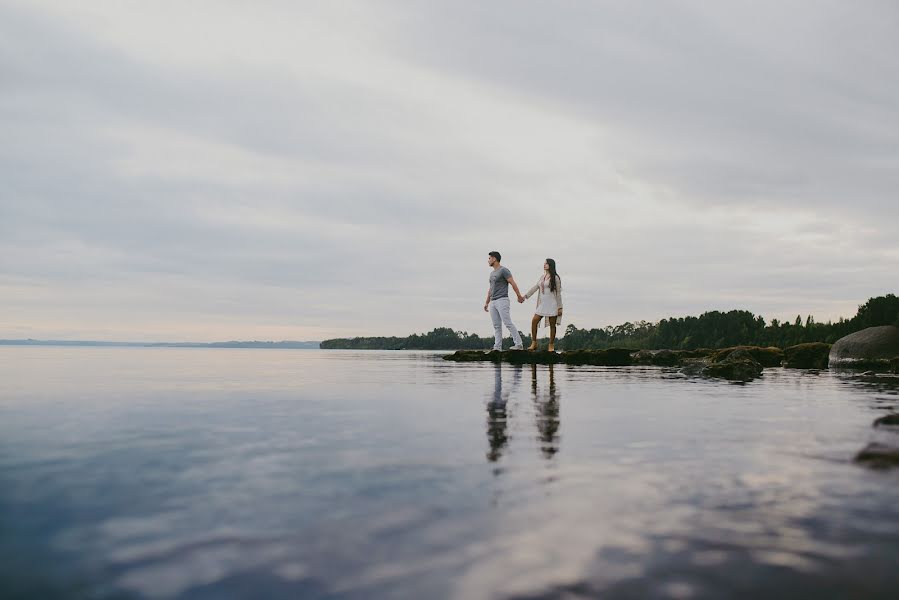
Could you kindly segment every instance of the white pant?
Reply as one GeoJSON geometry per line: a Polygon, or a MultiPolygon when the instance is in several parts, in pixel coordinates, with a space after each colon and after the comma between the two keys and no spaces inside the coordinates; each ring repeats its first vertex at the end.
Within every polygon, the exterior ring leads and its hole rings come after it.
{"type": "Polygon", "coordinates": [[[494,328],[495,336],[494,350],[502,350],[502,326],[504,324],[511,334],[515,346],[522,346],[522,340],[519,332],[511,320],[510,307],[510,299],[507,297],[494,300],[489,303],[489,311],[494,328]]]}

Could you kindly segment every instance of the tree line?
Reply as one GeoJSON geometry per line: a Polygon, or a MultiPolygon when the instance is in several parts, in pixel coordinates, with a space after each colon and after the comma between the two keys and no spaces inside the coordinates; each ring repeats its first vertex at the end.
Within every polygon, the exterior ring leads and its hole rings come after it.
{"type": "MultiPolygon", "coordinates": [[[[582,329],[571,323],[567,326],[564,337],[558,340],[557,347],[562,350],[601,349],[616,347],[639,349],[677,349],[720,348],[742,345],[785,347],[801,343],[814,342],[832,343],[841,337],[868,327],[893,324],[899,326],[899,298],[894,293],[870,299],[859,307],[855,316],[849,319],[841,318],[836,322],[817,323],[812,316],[797,316],[793,322],[782,322],[774,318],[768,324],[763,317],[744,310],[710,311],[698,316],[663,319],[657,323],[642,321],[600,328],[582,329]]],[[[444,350],[469,349],[484,349],[492,347],[493,339],[442,326],[424,334],[415,334],[405,337],[361,337],[326,340],[320,344],[323,349],[444,350]]],[[[530,337],[522,334],[525,345],[530,344],[530,337]]],[[[512,340],[506,339],[503,346],[509,348],[512,340]]]]}

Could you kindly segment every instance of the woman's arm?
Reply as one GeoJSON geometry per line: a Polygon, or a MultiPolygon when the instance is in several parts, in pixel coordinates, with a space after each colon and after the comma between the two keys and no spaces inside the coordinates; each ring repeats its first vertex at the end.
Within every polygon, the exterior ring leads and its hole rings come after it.
{"type": "Polygon", "coordinates": [[[556,284],[556,291],[555,293],[557,302],[558,310],[558,315],[561,316],[563,307],[562,298],[562,293],[561,278],[557,277],[556,284]]]}

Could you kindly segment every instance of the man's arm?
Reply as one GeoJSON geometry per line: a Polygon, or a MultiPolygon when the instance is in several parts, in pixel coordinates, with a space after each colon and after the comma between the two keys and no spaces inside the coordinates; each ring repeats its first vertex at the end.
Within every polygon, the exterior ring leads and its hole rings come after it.
{"type": "Polygon", "coordinates": [[[484,306],[484,310],[486,313],[489,309],[488,308],[490,300],[491,293],[491,289],[489,286],[488,289],[487,294],[484,306]]]}
{"type": "Polygon", "coordinates": [[[513,277],[510,275],[507,279],[507,281],[512,287],[516,294],[517,298],[519,302],[523,302],[524,299],[513,277]]]}

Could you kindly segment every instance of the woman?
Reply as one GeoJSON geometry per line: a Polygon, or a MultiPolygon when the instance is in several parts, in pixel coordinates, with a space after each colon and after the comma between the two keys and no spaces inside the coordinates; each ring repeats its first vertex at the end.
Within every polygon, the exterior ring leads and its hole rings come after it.
{"type": "Polygon", "coordinates": [[[563,312],[561,292],[561,279],[557,273],[555,259],[547,258],[544,264],[544,273],[533,287],[524,295],[527,300],[535,293],[539,291],[536,309],[531,325],[532,342],[528,349],[532,351],[538,349],[537,336],[537,328],[541,319],[545,318],[550,328],[550,339],[548,350],[553,353],[556,336],[556,329],[563,312]]]}

